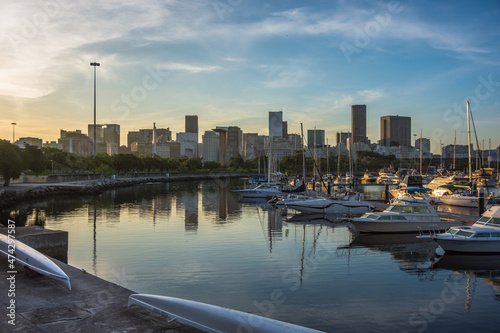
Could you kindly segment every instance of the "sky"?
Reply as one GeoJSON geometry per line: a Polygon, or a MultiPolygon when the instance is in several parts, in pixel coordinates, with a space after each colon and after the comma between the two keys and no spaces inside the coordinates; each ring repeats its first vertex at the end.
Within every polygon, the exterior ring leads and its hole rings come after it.
{"type": "Polygon", "coordinates": [[[4,2],[0,14],[0,69],[0,139],[12,140],[14,121],[16,138],[30,136],[49,141],[57,140],[61,129],[87,131],[87,125],[93,123],[94,61],[101,63],[96,69],[97,123],[121,124],[121,144],[126,144],[126,132],[151,127],[168,128],[174,133],[184,131],[184,115],[198,115],[200,134],[217,126],[239,126],[244,131],[268,135],[268,111],[282,111],[290,133],[300,133],[300,127],[324,129],[331,145],[336,143],[335,132],[350,130],[350,105],[367,104],[367,136],[373,143],[380,139],[380,117],[388,115],[411,116],[413,133],[431,139],[431,151],[438,153],[440,143],[453,144],[455,132],[458,144],[467,144],[466,100],[470,100],[478,140],[493,148],[500,145],[500,0],[468,1],[410,1],[314,0],[306,1],[194,0],[187,1],[161,0],[25,0],[4,2]]]}

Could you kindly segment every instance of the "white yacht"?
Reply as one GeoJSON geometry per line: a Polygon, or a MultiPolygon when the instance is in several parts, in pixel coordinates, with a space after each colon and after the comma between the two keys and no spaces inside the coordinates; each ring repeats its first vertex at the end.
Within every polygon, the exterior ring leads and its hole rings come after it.
{"type": "Polygon", "coordinates": [[[472,196],[467,193],[455,193],[457,194],[445,195],[444,195],[440,197],[440,201],[444,204],[455,206],[470,207],[478,207],[478,197],[476,196],[472,196]]]}
{"type": "Polygon", "coordinates": [[[231,191],[237,193],[244,198],[266,198],[275,196],[283,194],[277,186],[265,183],[257,186],[253,188],[245,189],[234,189],[231,191]]]}
{"type": "Polygon", "coordinates": [[[363,213],[375,210],[374,206],[370,203],[363,201],[359,201],[357,195],[347,199],[348,200],[331,198],[316,198],[308,200],[290,202],[286,203],[286,207],[305,213],[340,214],[363,213]]]}
{"type": "Polygon", "coordinates": [[[381,172],[380,171],[379,176],[376,180],[376,183],[379,184],[392,184],[396,181],[399,181],[396,176],[392,173],[388,172],[381,172]]]}
{"type": "Polygon", "coordinates": [[[452,221],[447,221],[441,220],[436,210],[433,206],[426,202],[418,200],[403,200],[395,200],[385,211],[381,212],[366,213],[362,217],[351,219],[351,222],[358,232],[384,233],[401,232],[408,232],[431,231],[443,230],[450,227],[460,225],[460,222],[452,221]]]}
{"type": "Polygon", "coordinates": [[[452,227],[447,232],[439,234],[427,236],[418,236],[421,238],[431,238],[437,242],[442,247],[445,252],[482,253],[500,253],[500,206],[493,206],[484,213],[480,219],[471,226],[452,227]]]}
{"type": "Polygon", "coordinates": [[[287,194],[289,195],[284,195],[281,197],[277,197],[277,199],[272,201],[271,199],[269,202],[270,203],[272,202],[275,206],[280,207],[285,207],[288,203],[305,201],[307,200],[316,199],[316,197],[308,196],[309,195],[291,194],[287,194]]]}

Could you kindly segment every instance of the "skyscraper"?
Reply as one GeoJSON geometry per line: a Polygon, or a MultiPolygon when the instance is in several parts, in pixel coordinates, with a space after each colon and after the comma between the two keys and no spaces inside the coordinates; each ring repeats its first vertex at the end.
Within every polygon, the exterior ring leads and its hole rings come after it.
{"type": "Polygon", "coordinates": [[[366,105],[351,105],[351,131],[352,135],[353,143],[362,142],[367,142],[366,131],[366,105]]]}
{"type": "Polygon", "coordinates": [[[325,131],[323,130],[317,129],[307,130],[307,147],[310,149],[314,148],[315,143],[316,143],[316,147],[323,147],[325,144],[325,131]]]}
{"type": "Polygon", "coordinates": [[[269,136],[270,138],[275,137],[279,137],[281,138],[283,134],[283,123],[282,119],[283,119],[282,111],[269,111],[269,136]]]}
{"type": "Polygon", "coordinates": [[[194,133],[198,134],[198,116],[196,115],[186,115],[185,118],[185,132],[188,133],[194,133]]]}
{"type": "Polygon", "coordinates": [[[219,136],[216,132],[212,131],[205,131],[202,137],[203,147],[203,162],[212,161],[219,162],[219,136]]]}
{"type": "Polygon", "coordinates": [[[381,118],[381,138],[380,143],[385,146],[402,146],[411,147],[411,117],[403,116],[385,116],[381,118]]]}

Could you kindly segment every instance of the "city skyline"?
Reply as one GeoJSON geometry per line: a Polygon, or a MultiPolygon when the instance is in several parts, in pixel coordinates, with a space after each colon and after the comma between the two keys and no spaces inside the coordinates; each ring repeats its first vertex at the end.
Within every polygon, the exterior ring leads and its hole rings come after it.
{"type": "Polygon", "coordinates": [[[93,69],[89,64],[97,60],[97,124],[121,124],[121,142],[126,142],[126,132],[152,127],[154,122],[160,127],[170,128],[173,133],[183,132],[185,122],[184,115],[198,114],[199,142],[204,131],[219,126],[239,126],[244,133],[268,134],[268,111],[282,111],[289,133],[300,133],[300,122],[307,129],[321,127],[332,144],[336,133],[350,131],[350,105],[367,105],[366,135],[373,143],[380,139],[380,118],[389,114],[412,117],[412,134],[423,132],[423,136],[430,139],[433,153],[439,153],[439,141],[450,145],[457,130],[457,144],[466,144],[465,100],[470,98],[479,141],[491,139],[492,148],[500,145],[496,130],[500,124],[500,48],[499,44],[500,4],[496,1],[485,1],[477,4],[461,1],[430,3],[404,1],[375,2],[313,1],[305,5],[297,0],[277,3],[238,1],[196,1],[185,3],[170,1],[147,4],[137,1],[102,3],[86,0],[64,4],[55,0],[9,3],[3,7],[1,24],[5,35],[0,90],[0,139],[11,140],[14,122],[17,138],[30,136],[52,141],[57,139],[61,130],[85,130],[93,119],[93,69]]]}

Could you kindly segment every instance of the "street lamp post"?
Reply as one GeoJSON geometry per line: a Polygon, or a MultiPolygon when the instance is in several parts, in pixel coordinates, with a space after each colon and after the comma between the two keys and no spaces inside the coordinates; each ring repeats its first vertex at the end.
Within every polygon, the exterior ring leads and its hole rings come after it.
{"type": "Polygon", "coordinates": [[[93,128],[94,134],[94,157],[96,154],[96,67],[101,65],[99,64],[101,63],[93,62],[89,64],[94,67],[94,124],[93,128]]]}
{"type": "Polygon", "coordinates": [[[11,143],[15,144],[15,125],[16,125],[18,124],[14,122],[12,123],[13,127],[13,142],[11,143]]]}

